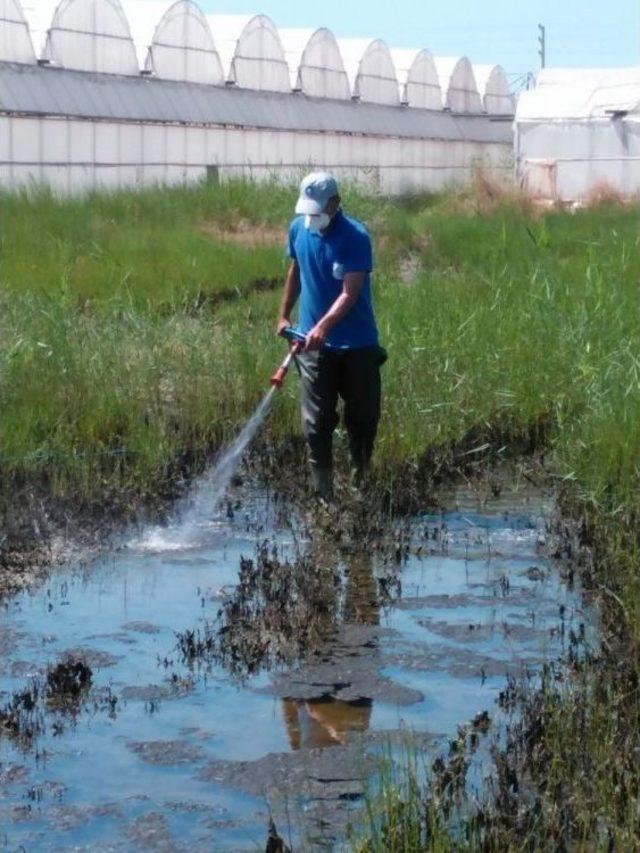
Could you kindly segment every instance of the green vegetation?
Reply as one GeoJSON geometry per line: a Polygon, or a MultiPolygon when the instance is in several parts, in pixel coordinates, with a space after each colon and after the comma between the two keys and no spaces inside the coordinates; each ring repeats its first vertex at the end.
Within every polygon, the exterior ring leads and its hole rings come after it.
{"type": "MultiPolygon", "coordinates": [[[[585,578],[603,602],[605,648],[601,656],[578,670],[570,683],[551,683],[525,702],[541,714],[522,723],[531,727],[527,749],[514,744],[505,762],[520,754],[525,779],[499,814],[487,811],[469,835],[458,827],[456,847],[468,838],[506,850],[524,838],[531,849],[578,845],[632,849],[637,842],[640,736],[638,640],[640,636],[640,559],[637,536],[640,433],[640,347],[638,210],[611,205],[572,214],[559,211],[535,213],[519,198],[491,201],[469,194],[395,201],[347,192],[347,208],[370,224],[377,245],[376,303],[382,337],[391,357],[385,369],[385,409],[376,457],[388,481],[433,450],[451,447],[473,436],[480,447],[500,435],[505,442],[543,430],[548,473],[558,480],[565,508],[582,521],[582,540],[592,546],[598,559],[585,578]]],[[[285,226],[296,194],[292,189],[232,182],[218,187],[149,191],[60,202],[47,195],[2,197],[3,406],[0,417],[3,505],[13,507],[21,490],[36,488],[50,500],[143,504],[168,487],[181,459],[195,465],[233,434],[257,401],[284,346],[272,336],[279,294],[267,285],[282,280],[285,226]]],[[[296,381],[289,382],[269,420],[267,437],[276,445],[297,432],[296,381]]],[[[416,828],[412,820],[405,839],[394,829],[394,850],[411,850],[416,828]]],[[[422,834],[423,843],[446,847],[439,826],[437,841],[422,834]]]]}
{"type": "MultiPolygon", "coordinates": [[[[4,400],[1,417],[3,482],[44,475],[55,490],[93,498],[106,486],[149,493],[179,453],[209,450],[230,437],[255,403],[284,347],[272,334],[284,264],[283,247],[294,191],[234,182],[220,187],[127,193],[60,202],[47,195],[2,197],[4,400]]],[[[511,203],[479,216],[451,197],[404,204],[353,195],[348,208],[367,220],[379,245],[376,299],[382,337],[391,357],[385,371],[385,410],[377,456],[382,464],[417,459],[433,446],[447,446],[481,425],[526,430],[543,419],[554,425],[551,438],[556,474],[574,479],[584,495],[608,511],[627,503],[634,490],[639,438],[637,281],[640,265],[635,211],[610,208],[570,215],[556,211],[535,219],[511,203]]],[[[289,435],[297,426],[294,380],[273,413],[269,426],[274,441],[289,435]]]]}

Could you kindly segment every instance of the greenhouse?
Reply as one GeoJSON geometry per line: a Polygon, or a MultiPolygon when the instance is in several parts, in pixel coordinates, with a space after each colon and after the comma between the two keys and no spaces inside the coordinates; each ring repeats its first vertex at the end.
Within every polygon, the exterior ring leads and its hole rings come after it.
{"type": "Polygon", "coordinates": [[[197,5],[189,0],[179,0],[172,5],[156,0],[124,0],[123,7],[130,25],[131,33],[136,47],[140,72],[166,79],[179,80],[212,85],[222,85],[224,81],[222,64],[214,43],[210,28],[205,16],[197,5]]]}
{"type": "Polygon", "coordinates": [[[438,110],[442,110],[442,94],[437,71],[433,57],[430,52],[424,49],[419,50],[405,49],[392,49],[391,53],[399,79],[401,103],[417,108],[438,110]]]}
{"type": "Polygon", "coordinates": [[[476,82],[484,110],[488,113],[496,115],[514,115],[514,99],[509,89],[508,81],[503,68],[498,65],[474,65],[473,69],[476,82]]]}
{"type": "MultiPolygon", "coordinates": [[[[221,179],[234,175],[292,180],[311,166],[332,169],[341,175],[392,192],[431,190],[466,181],[480,162],[494,175],[510,178],[512,143],[510,115],[487,116],[468,60],[452,60],[444,77],[442,61],[434,61],[427,50],[391,50],[382,39],[336,39],[328,29],[279,29],[266,15],[205,15],[193,0],[50,0],[0,0],[0,183],[5,186],[47,185],[62,193],[88,189],[221,179]]],[[[497,88],[487,84],[485,99],[497,88]]]]}
{"type": "Polygon", "coordinates": [[[453,57],[435,57],[434,61],[437,69],[441,89],[444,108],[454,112],[471,113],[479,113],[483,111],[483,107],[472,65],[466,57],[457,58],[453,57]]]}
{"type": "Polygon", "coordinates": [[[621,68],[617,69],[548,69],[540,72],[535,89],[520,94],[516,117],[516,158],[518,178],[523,186],[533,194],[545,199],[581,203],[593,193],[611,191],[622,196],[630,196],[640,192],[640,68],[621,68]]]}
{"type": "Polygon", "coordinates": [[[289,66],[292,90],[301,92],[309,96],[347,100],[351,99],[351,89],[341,52],[335,37],[329,29],[290,29],[280,28],[279,32],[289,66]]]}
{"type": "Polygon", "coordinates": [[[52,3],[48,0],[37,0],[34,4],[34,14],[37,20],[39,42],[37,46],[39,59],[56,66],[72,69],[113,74],[134,75],[139,73],[138,59],[127,19],[118,0],[64,0],[58,3],[52,3]]]}
{"type": "Polygon", "coordinates": [[[339,39],[338,42],[350,83],[353,98],[365,102],[393,105],[400,105],[399,86],[397,76],[390,50],[384,41],[380,39],[371,40],[355,39],[339,39]]]}
{"type": "Polygon", "coordinates": [[[208,15],[208,19],[214,39],[222,60],[226,81],[239,87],[261,90],[287,92],[291,91],[289,69],[277,28],[267,16],[261,15],[246,16],[238,15],[208,15]]]}

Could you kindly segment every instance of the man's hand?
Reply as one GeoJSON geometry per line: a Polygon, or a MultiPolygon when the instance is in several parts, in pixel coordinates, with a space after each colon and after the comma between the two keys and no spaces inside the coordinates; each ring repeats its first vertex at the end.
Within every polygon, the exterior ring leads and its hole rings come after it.
{"type": "Polygon", "coordinates": [[[279,317],[277,324],[276,333],[278,336],[282,336],[283,330],[290,326],[291,326],[291,320],[287,317],[279,317]]]}
{"type": "Polygon", "coordinates": [[[307,335],[304,351],[318,350],[323,347],[330,332],[346,315],[356,302],[364,284],[366,272],[353,272],[345,275],[342,292],[334,302],[327,313],[323,316],[307,335]]]}
{"type": "Polygon", "coordinates": [[[304,351],[320,350],[325,344],[329,329],[322,319],[310,331],[307,335],[304,351]]]}

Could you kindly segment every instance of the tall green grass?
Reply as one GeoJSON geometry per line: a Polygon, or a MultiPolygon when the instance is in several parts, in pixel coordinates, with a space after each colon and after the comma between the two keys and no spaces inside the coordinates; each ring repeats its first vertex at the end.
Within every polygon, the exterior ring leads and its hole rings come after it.
{"type": "MultiPolygon", "coordinates": [[[[294,189],[235,182],[221,186],[102,195],[63,201],[46,194],[2,196],[3,403],[1,464],[6,478],[45,472],[57,488],[100,491],[105,479],[153,490],[153,478],[179,452],[223,442],[251,410],[283,348],[272,336],[279,293],[252,292],[257,279],[281,280],[285,268],[284,239],[295,195],[294,189]],[[247,235],[268,225],[280,243],[249,246],[224,238],[241,220],[247,235]],[[202,297],[223,291],[239,298],[223,303],[202,297]]],[[[640,272],[636,211],[613,207],[571,214],[552,212],[535,218],[508,204],[480,216],[458,211],[449,197],[406,203],[351,194],[345,205],[370,224],[377,247],[375,296],[381,336],[391,355],[385,370],[385,406],[377,452],[380,463],[395,463],[455,441],[478,424],[525,426],[545,416],[555,425],[551,438],[557,475],[573,480],[587,497],[610,510],[633,497],[637,485],[640,325],[637,309],[637,284],[640,272]],[[409,255],[415,276],[403,281],[397,271],[409,255]]],[[[275,441],[296,429],[294,379],[271,415],[270,430],[275,441]]]]}

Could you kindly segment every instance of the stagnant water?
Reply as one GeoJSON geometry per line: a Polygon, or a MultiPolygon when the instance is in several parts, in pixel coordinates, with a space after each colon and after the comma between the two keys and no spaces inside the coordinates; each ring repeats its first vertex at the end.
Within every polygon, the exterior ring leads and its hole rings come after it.
{"type": "Polygon", "coordinates": [[[313,664],[260,673],[240,683],[217,664],[191,671],[176,652],[176,634],[210,619],[237,581],[240,556],[255,553],[256,541],[270,535],[285,556],[305,546],[289,527],[279,527],[267,493],[242,494],[243,506],[207,519],[208,491],[204,485],[189,515],[168,529],[147,531],[106,560],[56,574],[40,591],[11,599],[3,614],[0,643],[3,701],[72,649],[94,669],[91,699],[80,704],[75,720],[44,710],[39,734],[26,746],[6,737],[0,740],[0,824],[4,850],[167,850],[238,851],[264,849],[269,813],[274,812],[281,834],[303,850],[337,847],[347,817],[356,820],[364,778],[373,771],[369,758],[403,732],[412,731],[427,749],[440,750],[445,736],[486,708],[493,717],[506,674],[563,656],[570,629],[580,636],[585,622],[579,589],[569,589],[540,551],[547,508],[540,497],[512,496],[479,509],[469,495],[449,495],[449,512],[414,519],[410,554],[391,573],[388,557],[342,555],[343,588],[337,635],[313,664]]]}

